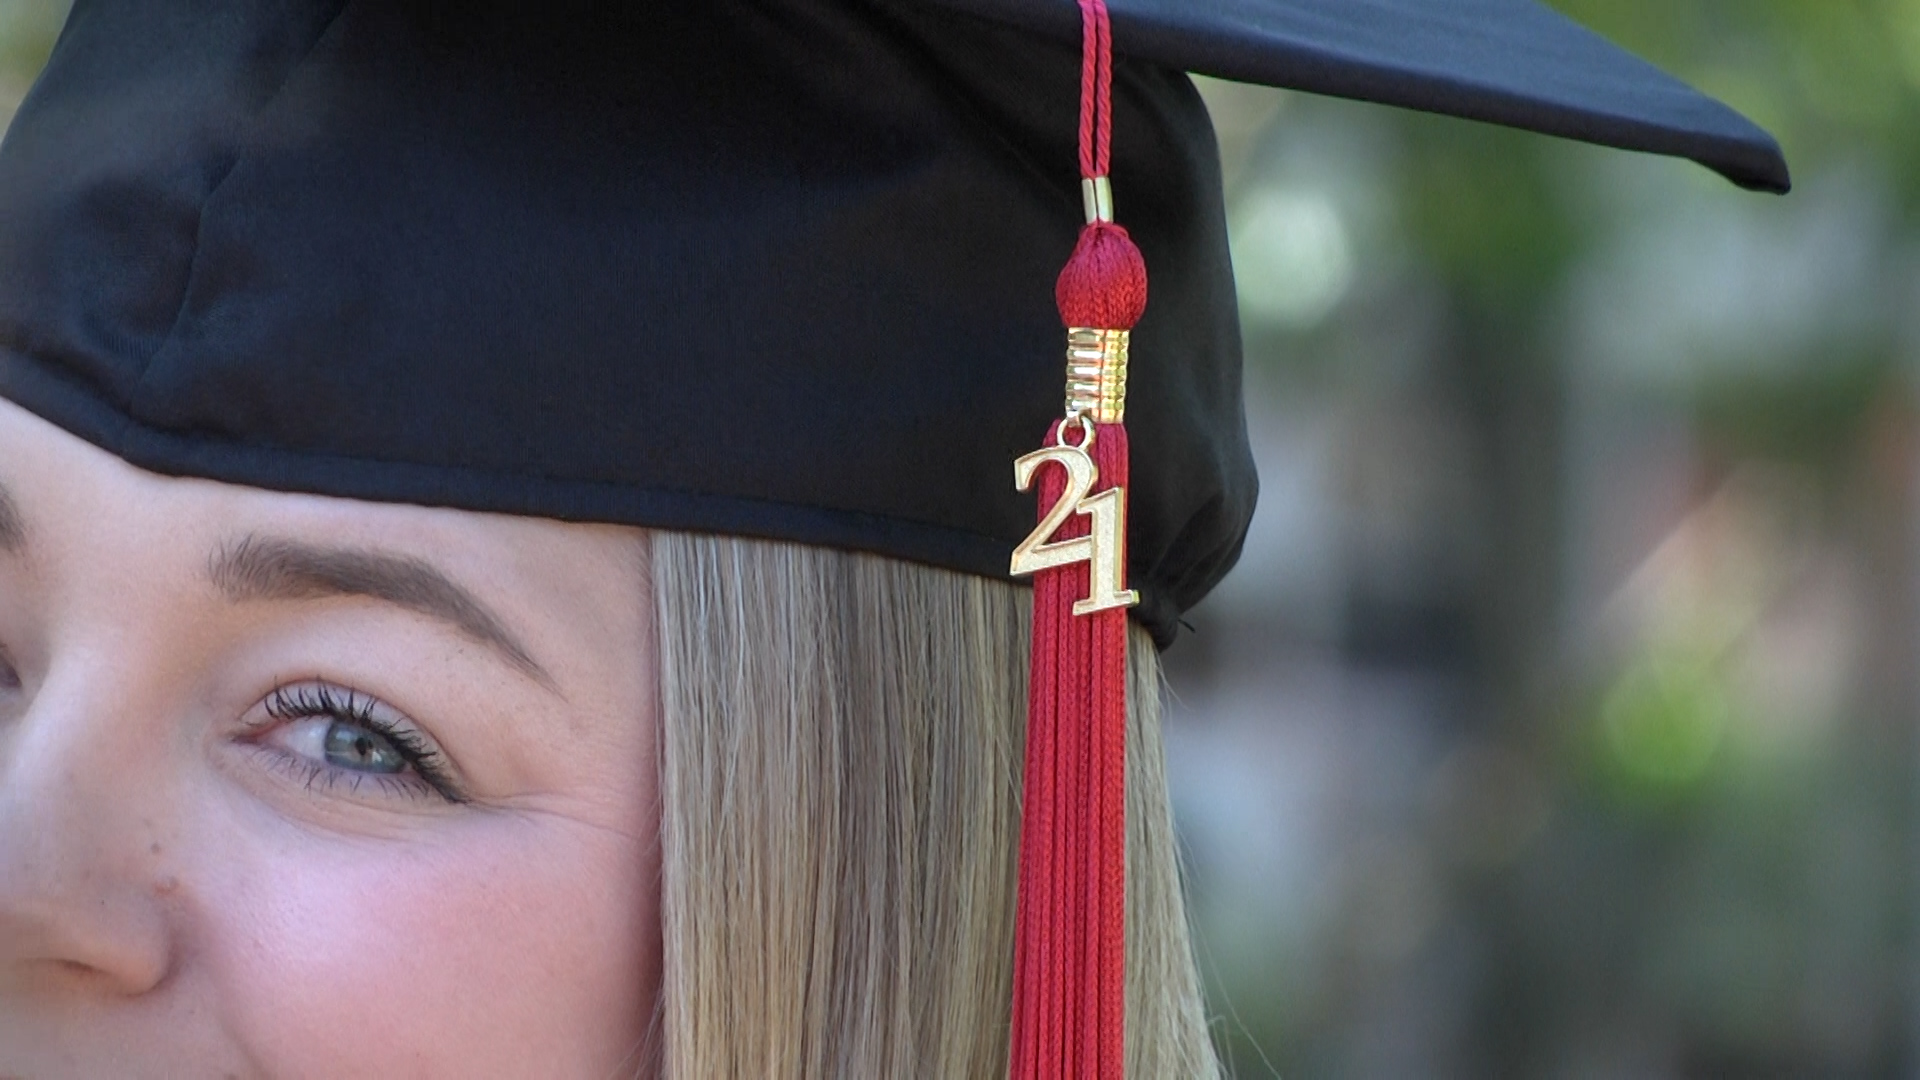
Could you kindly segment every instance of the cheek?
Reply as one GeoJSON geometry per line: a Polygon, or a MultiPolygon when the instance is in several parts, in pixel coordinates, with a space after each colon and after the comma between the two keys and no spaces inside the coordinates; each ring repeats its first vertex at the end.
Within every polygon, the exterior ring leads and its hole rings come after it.
{"type": "Polygon", "coordinates": [[[311,838],[262,856],[207,930],[222,941],[207,951],[228,990],[232,1024],[275,1076],[372,1075],[439,1077],[490,1075],[604,1076],[627,1055],[646,1030],[658,984],[657,866],[647,845],[567,820],[484,814],[447,827],[429,842],[311,838]]]}

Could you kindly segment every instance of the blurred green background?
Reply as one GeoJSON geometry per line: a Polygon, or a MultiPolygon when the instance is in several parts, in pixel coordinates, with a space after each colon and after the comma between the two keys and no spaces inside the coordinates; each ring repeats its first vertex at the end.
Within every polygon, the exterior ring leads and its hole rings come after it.
{"type": "Polygon", "coordinates": [[[1309,96],[1206,83],[1227,163],[1263,503],[1244,561],[1168,657],[1178,706],[1169,741],[1220,1039],[1242,1077],[1867,1077],[1920,1075],[1920,679],[1916,679],[1920,498],[1920,1],[1908,0],[1554,0],[1559,9],[1730,103],[1779,135],[1796,175],[1787,199],[1741,193],[1697,166],[1309,96]]]}
{"type": "MultiPolygon", "coordinates": [[[[1920,587],[1920,0],[1553,0],[1556,7],[1739,108],[1781,137],[1798,185],[1787,199],[1742,193],[1694,166],[1330,99],[1206,82],[1225,157],[1248,356],[1248,406],[1264,496],[1243,563],[1168,656],[1176,705],[1168,739],[1217,1036],[1240,1077],[1920,1077],[1920,587]]],[[[0,0],[0,121],[11,113],[60,26],[60,0],[0,0]]]]}

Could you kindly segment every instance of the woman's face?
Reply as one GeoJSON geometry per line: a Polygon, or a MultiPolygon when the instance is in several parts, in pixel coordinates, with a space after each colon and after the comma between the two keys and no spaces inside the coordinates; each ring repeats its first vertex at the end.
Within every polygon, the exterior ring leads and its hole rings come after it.
{"type": "Polygon", "coordinates": [[[655,671],[643,538],[630,530],[290,495],[147,475],[0,400],[0,1077],[606,1077],[618,1073],[646,1032],[657,993],[659,958],[655,671]]]}

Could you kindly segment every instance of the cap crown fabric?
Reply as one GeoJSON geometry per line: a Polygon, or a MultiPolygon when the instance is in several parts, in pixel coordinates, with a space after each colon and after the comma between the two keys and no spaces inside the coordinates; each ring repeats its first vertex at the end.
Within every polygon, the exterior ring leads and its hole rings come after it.
{"type": "MultiPolygon", "coordinates": [[[[1079,57],[1071,46],[919,6],[711,1],[634,4],[82,0],[0,156],[0,392],[144,468],[286,490],[587,520],[757,535],[864,549],[998,577],[1034,518],[1030,499],[1012,490],[1010,460],[1035,444],[1060,404],[1061,344],[1051,287],[1080,224],[1074,145],[1079,57]]],[[[1160,633],[1232,563],[1255,488],[1241,418],[1238,343],[1214,146],[1203,106],[1181,73],[1130,63],[1119,72],[1116,141],[1133,231],[1157,270],[1153,309],[1138,330],[1134,423],[1144,450],[1134,500],[1133,565],[1160,633]]]]}

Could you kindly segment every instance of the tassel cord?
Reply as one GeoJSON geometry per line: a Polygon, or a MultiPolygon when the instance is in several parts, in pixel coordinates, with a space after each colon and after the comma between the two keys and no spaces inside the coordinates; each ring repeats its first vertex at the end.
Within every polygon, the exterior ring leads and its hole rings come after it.
{"type": "Polygon", "coordinates": [[[1112,55],[1111,18],[1104,0],[1079,0],[1083,32],[1083,46],[1079,146],[1080,166],[1083,178],[1088,179],[1110,175],[1112,55]]]}
{"type": "MultiPolygon", "coordinates": [[[[1077,600],[1094,595],[1088,559],[1040,570],[1035,576],[1031,669],[1016,926],[1014,995],[1009,1070],[1011,1080],[1123,1080],[1125,1048],[1125,785],[1127,616],[1124,607],[1105,607],[1083,616],[1072,612],[1077,600]]],[[[1096,353],[1102,388],[1114,377],[1112,401],[1102,389],[1099,409],[1080,406],[1070,381],[1068,420],[1055,422],[1046,443],[1065,444],[1070,422],[1081,428],[1097,475],[1090,497],[1129,485],[1129,450],[1123,416],[1126,336],[1146,309],[1147,283],[1144,261],[1125,229],[1108,220],[1089,221],[1057,283],[1056,298],[1070,341],[1118,341],[1109,354],[1096,353]]],[[[1104,0],[1078,0],[1084,23],[1079,144],[1082,179],[1105,178],[1110,164],[1112,57],[1111,25],[1104,0]]],[[[1042,516],[1065,496],[1068,470],[1052,460],[1035,476],[1042,516]]],[[[1089,535],[1092,510],[1075,508],[1049,542],[1066,542],[1089,535]]],[[[1125,567],[1123,516],[1116,537],[1110,528],[1099,542],[1119,547],[1120,567],[1125,567]]]]}

